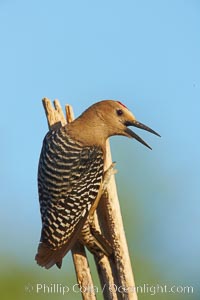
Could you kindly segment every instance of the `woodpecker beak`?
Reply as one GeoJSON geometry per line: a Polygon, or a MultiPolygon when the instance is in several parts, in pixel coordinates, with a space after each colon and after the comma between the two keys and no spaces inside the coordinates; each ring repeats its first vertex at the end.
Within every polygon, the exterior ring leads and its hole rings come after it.
{"type": "MultiPolygon", "coordinates": [[[[145,125],[135,120],[133,121],[129,121],[125,122],[125,126],[127,127],[128,126],[132,126],[142,129],[158,136],[161,137],[158,133],[153,130],[145,125]]],[[[126,128],[125,131],[128,135],[130,137],[134,138],[141,143],[147,147],[152,150],[152,148],[141,138],[135,133],[131,130],[128,128],[126,128]]]]}

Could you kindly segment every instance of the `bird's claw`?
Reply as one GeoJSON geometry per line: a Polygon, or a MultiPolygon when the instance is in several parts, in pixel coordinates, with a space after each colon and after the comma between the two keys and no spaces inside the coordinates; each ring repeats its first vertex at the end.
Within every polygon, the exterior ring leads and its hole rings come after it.
{"type": "Polygon", "coordinates": [[[109,167],[104,173],[103,186],[103,191],[104,193],[106,189],[110,180],[111,176],[116,174],[118,172],[117,169],[114,168],[116,164],[116,162],[112,162],[112,163],[109,167]]]}

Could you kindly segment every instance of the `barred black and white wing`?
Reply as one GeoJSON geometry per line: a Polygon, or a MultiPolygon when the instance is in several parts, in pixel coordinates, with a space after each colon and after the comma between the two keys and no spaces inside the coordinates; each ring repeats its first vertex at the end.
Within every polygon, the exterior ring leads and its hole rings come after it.
{"type": "Polygon", "coordinates": [[[63,257],[71,248],[77,239],[86,220],[92,204],[94,203],[99,191],[103,174],[103,152],[101,148],[97,146],[84,146],[80,143],[74,140],[68,136],[64,127],[58,130],[49,132],[45,137],[40,157],[38,172],[38,184],[40,207],[42,222],[42,227],[41,238],[36,257],[37,262],[42,266],[49,268],[56,263],[59,264],[63,257]]]}

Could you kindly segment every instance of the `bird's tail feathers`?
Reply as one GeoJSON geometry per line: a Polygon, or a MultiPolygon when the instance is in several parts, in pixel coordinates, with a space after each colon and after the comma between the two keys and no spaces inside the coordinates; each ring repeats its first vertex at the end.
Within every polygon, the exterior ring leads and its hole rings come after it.
{"type": "Polygon", "coordinates": [[[35,257],[36,262],[41,266],[46,268],[47,269],[51,268],[55,263],[59,269],[62,265],[62,259],[66,250],[67,249],[60,248],[62,249],[56,250],[56,251],[49,248],[45,243],[41,242],[38,247],[38,251],[35,257]]]}

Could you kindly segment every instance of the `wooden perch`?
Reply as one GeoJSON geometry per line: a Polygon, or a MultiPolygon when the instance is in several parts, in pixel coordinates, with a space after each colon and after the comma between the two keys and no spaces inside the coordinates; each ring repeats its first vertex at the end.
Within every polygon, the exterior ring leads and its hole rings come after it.
{"type": "MultiPolygon", "coordinates": [[[[109,257],[104,256],[101,260],[94,256],[102,289],[101,293],[103,294],[105,300],[119,300],[124,299],[137,300],[137,295],[134,289],[135,285],[125,236],[120,208],[118,199],[116,186],[114,176],[112,177],[106,191],[102,196],[95,215],[95,224],[97,228],[99,228],[112,245],[113,249],[113,254],[109,257]]],[[[77,241],[72,250],[72,254],[78,283],[82,292],[82,298],[85,300],[95,300],[96,296],[94,292],[83,291],[88,287],[94,287],[88,261],[84,247],[84,246],[77,241]]],[[[54,109],[49,98],[44,98],[43,103],[50,131],[69,122],[73,121],[74,117],[72,107],[68,105],[65,106],[66,114],[66,120],[65,118],[58,100],[54,101],[54,109]]],[[[107,141],[107,155],[106,159],[105,170],[111,165],[112,161],[109,143],[107,141]]]]}

